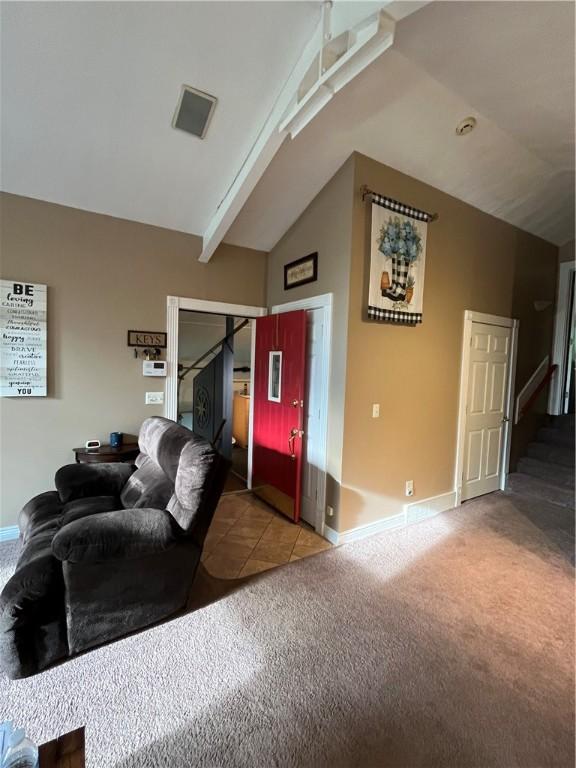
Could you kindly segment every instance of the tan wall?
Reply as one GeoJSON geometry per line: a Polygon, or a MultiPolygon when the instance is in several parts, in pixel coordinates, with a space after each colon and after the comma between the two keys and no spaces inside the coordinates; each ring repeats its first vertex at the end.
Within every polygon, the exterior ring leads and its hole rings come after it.
{"type": "Polygon", "coordinates": [[[198,262],[201,240],[194,236],[11,195],[0,195],[1,231],[1,277],[48,284],[48,363],[49,393],[47,398],[5,398],[0,401],[0,526],[13,525],[21,505],[34,494],[52,488],[55,469],[73,459],[72,448],[93,437],[105,441],[112,429],[134,434],[145,417],[162,413],[162,407],[144,405],[144,392],[164,389],[164,381],[142,377],[141,364],[126,345],[127,329],[166,330],[166,295],[176,295],[264,306],[266,258],[264,253],[222,245],[207,266],[198,262]]]}
{"type": "Polygon", "coordinates": [[[329,403],[327,504],[337,509],[341,474],[343,434],[344,396],[346,365],[346,340],[347,336],[353,177],[354,164],[352,156],[318,195],[270,253],[268,261],[268,306],[329,293],[333,293],[333,338],[329,403]],[[316,251],[318,252],[318,281],[285,291],[283,285],[283,268],[285,264],[316,251]]]}
{"type": "Polygon", "coordinates": [[[559,248],[559,261],[562,262],[570,261],[574,261],[575,257],[575,241],[573,240],[566,243],[559,248]]]}
{"type": "Polygon", "coordinates": [[[453,490],[463,313],[466,309],[510,317],[515,313],[521,320],[519,371],[523,373],[551,344],[551,325],[547,318],[542,328],[530,302],[534,299],[552,298],[558,249],[429,186],[359,154],[355,166],[347,363],[342,480],[340,515],[334,527],[345,530],[399,513],[407,500],[404,494],[405,480],[414,480],[414,501],[453,490]],[[362,184],[422,209],[439,213],[440,219],[428,227],[423,324],[416,327],[400,327],[366,321],[364,311],[369,249],[369,218],[359,190],[362,184]],[[380,419],[371,418],[372,403],[380,403],[380,419]]]}

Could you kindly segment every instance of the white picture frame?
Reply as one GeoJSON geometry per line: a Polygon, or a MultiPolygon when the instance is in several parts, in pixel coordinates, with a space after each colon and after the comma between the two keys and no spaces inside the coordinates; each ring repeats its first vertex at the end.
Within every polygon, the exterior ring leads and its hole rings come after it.
{"type": "Polygon", "coordinates": [[[272,402],[281,403],[282,377],[282,351],[270,351],[269,354],[268,381],[268,400],[272,402]]]}

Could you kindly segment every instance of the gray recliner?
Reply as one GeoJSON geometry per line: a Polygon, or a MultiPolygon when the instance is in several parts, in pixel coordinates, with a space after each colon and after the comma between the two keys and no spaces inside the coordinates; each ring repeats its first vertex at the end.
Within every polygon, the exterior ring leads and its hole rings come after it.
{"type": "Polygon", "coordinates": [[[139,437],[140,453],[134,464],[73,464],[62,467],[55,475],[56,490],[38,495],[21,510],[19,524],[23,546],[15,572],[0,595],[0,664],[12,679],[37,673],[58,660],[112,640],[166,618],[185,607],[200,557],[204,539],[225,483],[229,463],[210,444],[187,429],[162,417],[151,417],[143,423],[139,437]]]}

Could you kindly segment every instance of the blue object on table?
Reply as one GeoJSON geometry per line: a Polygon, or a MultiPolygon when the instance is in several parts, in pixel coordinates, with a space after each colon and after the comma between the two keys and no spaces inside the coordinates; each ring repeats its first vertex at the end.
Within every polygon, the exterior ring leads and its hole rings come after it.
{"type": "Polygon", "coordinates": [[[5,721],[0,724],[0,765],[4,768],[37,768],[38,764],[38,751],[36,747],[26,736],[22,729],[15,729],[11,721],[5,721]]]}
{"type": "Polygon", "coordinates": [[[123,433],[119,432],[111,432],[110,435],[110,443],[111,447],[118,448],[122,446],[123,440],[123,433]]]}

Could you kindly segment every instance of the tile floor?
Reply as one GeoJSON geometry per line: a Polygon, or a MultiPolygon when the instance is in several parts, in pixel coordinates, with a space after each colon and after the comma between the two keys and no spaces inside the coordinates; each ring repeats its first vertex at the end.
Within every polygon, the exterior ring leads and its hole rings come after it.
{"type": "Polygon", "coordinates": [[[314,554],[331,547],[330,543],[318,535],[305,523],[294,524],[251,494],[229,494],[222,497],[207,535],[201,560],[209,574],[219,579],[233,579],[251,575],[314,554]]]}

